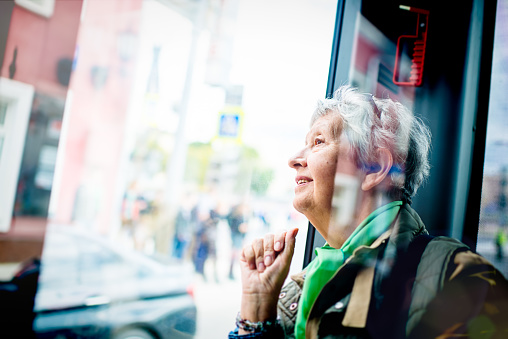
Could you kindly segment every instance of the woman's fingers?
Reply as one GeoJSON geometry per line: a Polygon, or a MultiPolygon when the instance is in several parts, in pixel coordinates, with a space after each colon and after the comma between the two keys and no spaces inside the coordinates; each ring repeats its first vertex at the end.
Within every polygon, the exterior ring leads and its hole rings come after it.
{"type": "Polygon", "coordinates": [[[273,262],[275,258],[274,243],[274,235],[272,234],[266,234],[264,238],[264,263],[265,267],[269,267],[273,262]]]}
{"type": "Polygon", "coordinates": [[[249,244],[244,247],[241,253],[240,260],[246,262],[249,268],[249,269],[254,270],[256,269],[256,265],[255,254],[252,244],[249,244]]]}
{"type": "Polygon", "coordinates": [[[276,252],[280,252],[284,249],[286,233],[288,232],[284,231],[276,235],[274,239],[274,249],[276,252]]]}
{"type": "Polygon", "coordinates": [[[298,228],[294,228],[286,233],[284,241],[285,243],[285,249],[283,253],[282,254],[287,257],[292,258],[294,251],[296,240],[296,234],[297,236],[299,230],[298,228]]]}
{"type": "Polygon", "coordinates": [[[255,259],[256,265],[258,272],[262,272],[266,269],[264,262],[264,249],[263,240],[264,239],[261,238],[254,240],[252,245],[255,255],[255,259]]]}
{"type": "Polygon", "coordinates": [[[276,260],[277,257],[281,254],[285,256],[284,263],[288,258],[290,263],[294,251],[295,243],[295,239],[298,232],[297,227],[291,230],[282,232],[276,235],[270,234],[265,235],[265,237],[256,239],[251,244],[244,247],[241,254],[241,260],[247,263],[249,269],[256,270],[261,273],[265,271],[266,268],[271,266],[276,260]]]}

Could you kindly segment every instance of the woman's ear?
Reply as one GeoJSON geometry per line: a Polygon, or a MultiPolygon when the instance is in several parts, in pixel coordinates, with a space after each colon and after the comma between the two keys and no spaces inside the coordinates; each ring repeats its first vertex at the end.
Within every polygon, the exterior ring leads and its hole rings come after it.
{"type": "Polygon", "coordinates": [[[360,188],[364,191],[368,191],[381,183],[386,177],[389,173],[392,167],[393,163],[393,158],[391,153],[388,149],[384,148],[379,148],[377,151],[377,162],[371,171],[366,174],[360,188]]]}

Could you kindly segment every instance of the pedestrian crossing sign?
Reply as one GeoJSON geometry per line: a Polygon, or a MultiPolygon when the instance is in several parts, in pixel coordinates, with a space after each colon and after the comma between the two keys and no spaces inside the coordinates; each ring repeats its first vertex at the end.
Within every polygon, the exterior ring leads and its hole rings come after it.
{"type": "Polygon", "coordinates": [[[240,106],[227,106],[219,112],[219,118],[217,134],[215,139],[226,141],[234,142],[240,144],[242,138],[243,120],[244,112],[240,106]]]}

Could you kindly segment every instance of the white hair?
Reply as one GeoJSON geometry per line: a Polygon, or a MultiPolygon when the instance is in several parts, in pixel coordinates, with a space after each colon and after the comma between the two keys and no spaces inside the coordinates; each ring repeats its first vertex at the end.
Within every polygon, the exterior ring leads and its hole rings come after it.
{"type": "Polygon", "coordinates": [[[431,134],[429,128],[405,106],[393,100],[376,98],[369,94],[360,93],[356,88],[346,85],[335,91],[332,98],[319,100],[311,120],[311,126],[320,117],[330,114],[338,114],[342,120],[342,131],[332,131],[337,138],[341,132],[350,143],[352,152],[358,167],[367,170],[375,166],[377,149],[384,148],[390,150],[394,162],[391,173],[394,188],[398,188],[404,200],[410,202],[419,187],[428,178],[430,167],[428,158],[431,144],[431,134]]]}

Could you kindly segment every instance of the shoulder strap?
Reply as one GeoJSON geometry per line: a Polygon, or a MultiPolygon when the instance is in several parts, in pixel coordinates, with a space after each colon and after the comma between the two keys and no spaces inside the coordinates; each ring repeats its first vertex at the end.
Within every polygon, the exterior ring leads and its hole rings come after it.
{"type": "Polygon", "coordinates": [[[405,337],[407,323],[412,302],[412,293],[417,274],[418,267],[424,252],[428,245],[435,237],[428,234],[423,234],[416,236],[410,243],[406,255],[399,261],[401,266],[405,268],[405,274],[401,277],[406,287],[404,295],[404,299],[401,310],[400,324],[403,324],[402,329],[401,338],[405,337]]]}
{"type": "Polygon", "coordinates": [[[411,267],[414,271],[413,277],[416,276],[416,271],[421,258],[427,246],[435,237],[431,235],[427,234],[421,234],[413,239],[409,245],[408,250],[408,256],[413,267],[411,267]]]}
{"type": "Polygon", "coordinates": [[[421,258],[427,246],[435,237],[426,234],[416,236],[405,250],[398,249],[397,257],[389,275],[383,279],[381,287],[382,303],[377,307],[371,304],[371,309],[375,310],[376,314],[371,319],[380,338],[405,338],[409,307],[411,303],[412,293],[411,293],[421,258]]]}

